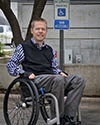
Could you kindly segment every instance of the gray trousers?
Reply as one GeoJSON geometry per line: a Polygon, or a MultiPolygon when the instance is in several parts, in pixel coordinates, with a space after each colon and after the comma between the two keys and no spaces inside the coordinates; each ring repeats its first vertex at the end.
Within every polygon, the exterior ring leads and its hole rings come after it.
{"type": "MultiPolygon", "coordinates": [[[[81,100],[82,95],[85,85],[85,81],[83,77],[79,75],[72,75],[67,77],[67,78],[60,75],[39,75],[35,77],[34,82],[39,88],[42,87],[44,88],[45,92],[49,92],[55,95],[58,101],[59,107],[60,118],[61,117],[63,117],[63,115],[70,116],[70,117],[74,117],[77,111],[79,104],[81,100]],[[66,101],[64,101],[64,96],[68,96],[67,97],[66,101]]],[[[52,113],[54,112],[53,110],[52,113]]]]}

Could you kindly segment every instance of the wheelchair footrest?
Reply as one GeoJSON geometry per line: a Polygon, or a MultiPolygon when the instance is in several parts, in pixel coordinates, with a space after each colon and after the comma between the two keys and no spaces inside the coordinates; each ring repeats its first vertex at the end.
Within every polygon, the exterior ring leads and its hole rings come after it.
{"type": "Polygon", "coordinates": [[[59,125],[61,124],[56,122],[58,121],[56,120],[58,120],[57,117],[52,119],[47,119],[47,125],[53,125],[54,123],[58,123],[56,124],[59,125]]]}
{"type": "Polygon", "coordinates": [[[75,121],[75,125],[81,125],[81,121],[77,121],[76,123],[75,121]]]}

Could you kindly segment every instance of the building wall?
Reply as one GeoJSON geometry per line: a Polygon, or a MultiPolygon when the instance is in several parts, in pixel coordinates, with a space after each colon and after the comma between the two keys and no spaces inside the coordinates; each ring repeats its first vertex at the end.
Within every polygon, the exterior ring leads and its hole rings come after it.
{"type": "MultiPolygon", "coordinates": [[[[76,5],[71,5],[70,8],[70,29],[65,31],[64,32],[64,50],[72,50],[70,54],[72,54],[72,63],[76,63],[91,64],[100,64],[100,24],[100,4],[80,4],[76,5]],[[81,60],[78,60],[79,59],[81,60]]],[[[47,3],[42,16],[43,17],[47,20],[48,24],[48,33],[46,39],[47,43],[53,46],[54,49],[58,51],[58,56],[59,54],[59,30],[57,30],[53,29],[54,13],[54,8],[53,3],[47,3]]],[[[22,28],[23,36],[23,37],[25,36],[27,27],[31,16],[32,10],[32,4],[25,4],[20,3],[19,6],[19,13],[18,11],[19,21],[22,28]]],[[[71,63],[70,61],[69,63],[71,63]]],[[[59,57],[58,58],[59,60],[59,57]]]]}

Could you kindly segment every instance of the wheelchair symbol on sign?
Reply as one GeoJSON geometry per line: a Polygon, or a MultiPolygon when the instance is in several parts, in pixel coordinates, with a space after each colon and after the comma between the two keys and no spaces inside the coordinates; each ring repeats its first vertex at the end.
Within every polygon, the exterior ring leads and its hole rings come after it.
{"type": "Polygon", "coordinates": [[[58,16],[66,16],[66,12],[65,8],[58,8],[58,16]]]}

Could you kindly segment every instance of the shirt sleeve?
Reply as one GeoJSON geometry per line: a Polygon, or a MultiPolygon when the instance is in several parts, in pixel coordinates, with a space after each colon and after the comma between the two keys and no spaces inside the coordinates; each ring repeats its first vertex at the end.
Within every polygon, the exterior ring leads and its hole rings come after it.
{"type": "Polygon", "coordinates": [[[17,76],[22,69],[21,70],[21,66],[20,68],[19,66],[24,59],[25,57],[24,58],[24,53],[23,48],[21,44],[19,44],[15,50],[14,53],[12,57],[7,64],[7,69],[10,75],[15,76],[17,76]]]}
{"type": "Polygon", "coordinates": [[[54,56],[52,61],[52,65],[53,71],[55,74],[59,74],[61,71],[58,66],[57,57],[56,59],[57,55],[56,57],[56,51],[53,50],[53,54],[54,56]]]}

